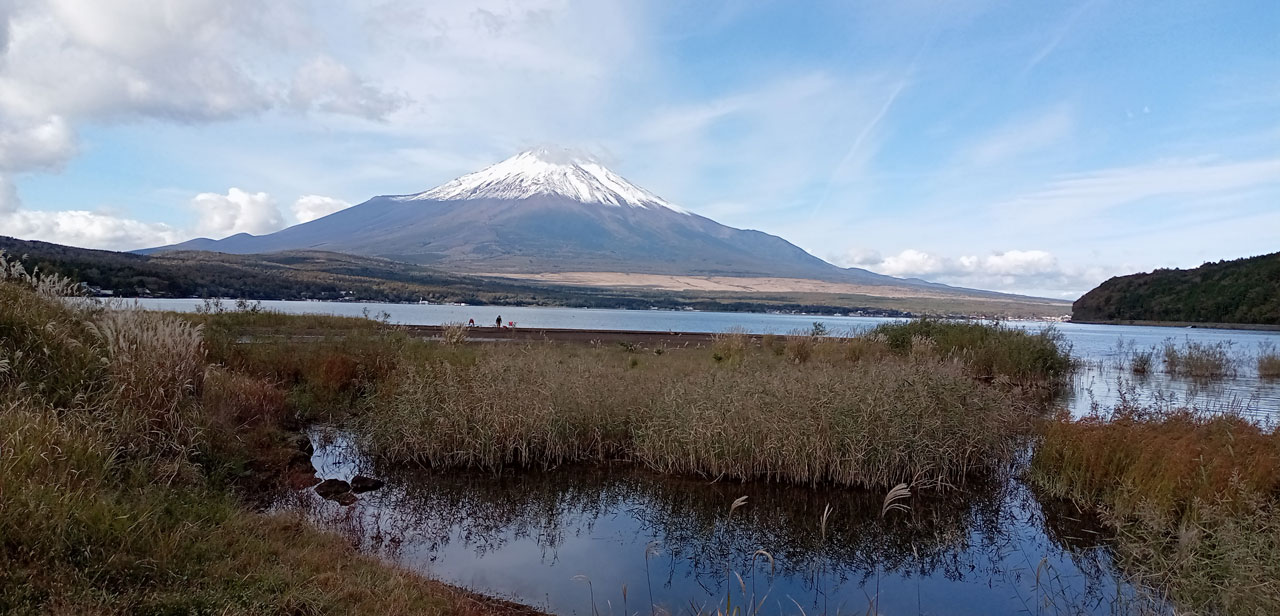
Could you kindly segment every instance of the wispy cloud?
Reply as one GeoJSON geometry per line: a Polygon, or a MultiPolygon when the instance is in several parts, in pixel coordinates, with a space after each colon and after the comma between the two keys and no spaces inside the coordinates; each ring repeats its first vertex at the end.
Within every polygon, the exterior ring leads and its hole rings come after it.
{"type": "Polygon", "coordinates": [[[878,129],[904,90],[910,83],[922,59],[934,41],[940,18],[936,12],[930,20],[930,25],[909,64],[896,81],[876,113],[865,124],[850,144],[848,149],[832,169],[822,193],[811,208],[810,217],[816,217],[827,203],[837,179],[846,174],[854,160],[860,157],[865,160],[870,158],[869,153],[864,151],[869,138],[878,129]]]}
{"type": "Polygon", "coordinates": [[[1075,127],[1073,110],[1067,105],[1061,104],[1039,113],[1018,118],[1005,124],[964,150],[960,156],[959,165],[985,167],[1007,162],[1060,144],[1071,135],[1075,127]]]}
{"type": "Polygon", "coordinates": [[[1028,60],[1023,70],[1024,74],[1031,71],[1039,64],[1054,53],[1076,26],[1081,17],[1090,10],[1097,0],[1089,0],[1082,3],[1071,13],[1052,34],[1044,45],[1039,48],[1028,60]]]}
{"type": "Polygon", "coordinates": [[[1114,208],[1158,197],[1207,195],[1268,185],[1280,185],[1280,157],[1245,161],[1220,162],[1208,159],[1174,160],[1142,165],[1112,168],[1066,175],[1050,182],[1042,188],[996,205],[997,212],[1003,215],[1031,216],[1045,222],[1071,218],[1093,217],[1114,208]]]}

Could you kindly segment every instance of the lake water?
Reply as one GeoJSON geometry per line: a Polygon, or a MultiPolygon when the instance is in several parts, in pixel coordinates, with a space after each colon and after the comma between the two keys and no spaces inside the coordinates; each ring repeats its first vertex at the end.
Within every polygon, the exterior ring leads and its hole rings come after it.
{"type": "MultiPolygon", "coordinates": [[[[1258,379],[1255,355],[1267,343],[1280,348],[1280,332],[1212,329],[1054,323],[1076,356],[1086,364],[1075,376],[1072,391],[1064,401],[1077,415],[1089,412],[1095,404],[1104,408],[1114,404],[1123,393],[1142,401],[1237,412],[1269,422],[1280,415],[1280,383],[1258,379]],[[1139,379],[1126,368],[1127,349],[1159,349],[1168,339],[1180,344],[1228,344],[1238,366],[1236,377],[1205,382],[1171,377],[1157,370],[1139,379]]],[[[488,325],[501,315],[503,322],[514,321],[519,328],[605,329],[668,332],[721,332],[735,327],[759,334],[783,334],[796,330],[807,330],[818,321],[834,334],[865,330],[896,319],[868,317],[840,317],[808,315],[682,311],[649,311],[540,307],[513,307],[286,301],[264,301],[263,308],[293,314],[315,313],[348,316],[377,316],[385,312],[391,323],[413,325],[437,325],[474,319],[477,324],[488,325]]],[[[198,299],[138,299],[143,308],[192,312],[204,304],[198,299]]],[[[1038,330],[1051,324],[1034,321],[1009,321],[1010,326],[1038,330]]]]}
{"type": "Polygon", "coordinates": [[[883,614],[1157,614],[1167,612],[1151,594],[1133,587],[1113,568],[1103,531],[1073,508],[1043,504],[1018,480],[941,494],[911,496],[909,511],[880,516],[882,494],[854,490],[664,477],[632,468],[564,468],[550,472],[514,471],[499,477],[485,473],[377,470],[362,461],[342,439],[317,435],[313,461],[321,477],[349,479],[358,472],[374,473],[388,481],[386,488],[363,495],[351,508],[321,499],[308,489],[292,494],[282,506],[305,511],[314,521],[344,534],[364,550],[443,581],[561,614],[594,614],[616,615],[649,614],[651,604],[680,615],[724,608],[726,592],[738,606],[751,597],[764,604],[761,614],[865,613],[876,595],[883,614]],[[833,508],[824,538],[819,521],[827,504],[833,508]],[[748,504],[729,515],[729,504],[745,494],[748,504]],[[772,574],[769,561],[755,552],[765,550],[774,558],[772,574]]]}

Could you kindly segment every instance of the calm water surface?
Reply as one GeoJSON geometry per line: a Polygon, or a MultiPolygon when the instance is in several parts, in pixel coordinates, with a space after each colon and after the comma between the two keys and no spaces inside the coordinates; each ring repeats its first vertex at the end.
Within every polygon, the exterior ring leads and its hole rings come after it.
{"type": "MultiPolygon", "coordinates": [[[[1100,527],[1072,509],[1044,508],[1021,482],[931,496],[913,495],[908,512],[879,517],[882,495],[859,491],[660,477],[637,469],[566,468],[548,472],[513,472],[503,476],[464,472],[381,472],[389,486],[365,495],[352,507],[343,507],[303,490],[283,506],[304,510],[318,523],[340,531],[368,551],[438,579],[561,614],[592,614],[592,592],[599,614],[649,614],[649,601],[678,615],[721,606],[728,591],[736,605],[753,596],[765,603],[764,614],[835,613],[865,613],[879,586],[881,614],[1078,614],[1163,613],[1151,594],[1134,588],[1113,569],[1100,527]],[[825,537],[819,528],[826,505],[833,507],[825,537]],[[728,515],[731,501],[748,495],[748,505],[728,515]],[[774,556],[772,574],[767,559],[751,557],[759,549],[774,556]]],[[[317,435],[318,448],[313,460],[321,477],[350,479],[356,472],[376,473],[338,437],[317,435]]]]}

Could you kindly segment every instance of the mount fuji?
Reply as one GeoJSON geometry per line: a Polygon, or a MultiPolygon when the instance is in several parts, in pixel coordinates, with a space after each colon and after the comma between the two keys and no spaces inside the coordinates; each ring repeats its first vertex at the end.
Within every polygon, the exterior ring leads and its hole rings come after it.
{"type": "Polygon", "coordinates": [[[690,276],[791,278],[863,285],[924,288],[943,293],[987,294],[915,280],[898,279],[855,268],[840,268],[818,258],[779,237],[759,231],[732,228],[686,210],[622,178],[591,157],[562,150],[540,149],[526,152],[418,194],[380,196],[325,217],[260,236],[240,234],[217,240],[204,238],[139,252],[197,250],[244,254],[299,250],[333,251],[438,267],[460,272],[515,275],[596,272],[690,276]]]}

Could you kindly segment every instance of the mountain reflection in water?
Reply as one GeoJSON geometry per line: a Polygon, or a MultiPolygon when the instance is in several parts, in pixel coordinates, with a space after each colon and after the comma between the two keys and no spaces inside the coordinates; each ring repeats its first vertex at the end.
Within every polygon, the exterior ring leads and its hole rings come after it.
{"type": "MultiPolygon", "coordinates": [[[[723,608],[727,591],[737,606],[754,596],[764,614],[866,612],[879,587],[879,611],[886,614],[1113,613],[1164,611],[1114,570],[1101,529],[1069,506],[1044,505],[1018,480],[940,493],[911,494],[908,511],[879,516],[884,494],[854,490],[669,478],[622,466],[511,472],[498,477],[486,473],[376,470],[388,485],[347,508],[319,498],[309,490],[290,495],[278,507],[303,510],[316,522],[343,533],[364,550],[450,583],[562,614],[592,614],[592,594],[599,614],[650,613],[650,602],[675,614],[723,608]],[[730,503],[745,494],[748,505],[729,514],[730,503]],[[824,539],[820,519],[828,503],[832,509],[824,539]]],[[[314,460],[321,478],[343,478],[374,471],[341,437],[320,438],[314,460]]]]}

